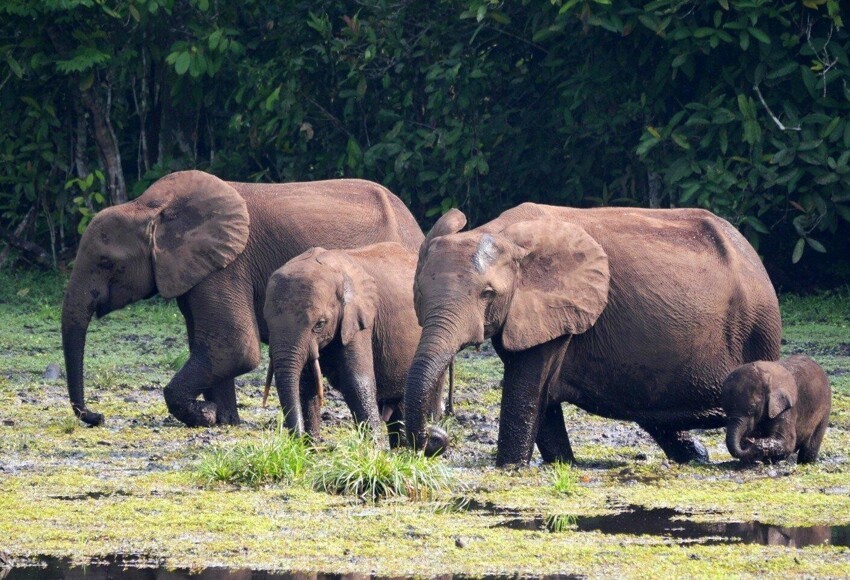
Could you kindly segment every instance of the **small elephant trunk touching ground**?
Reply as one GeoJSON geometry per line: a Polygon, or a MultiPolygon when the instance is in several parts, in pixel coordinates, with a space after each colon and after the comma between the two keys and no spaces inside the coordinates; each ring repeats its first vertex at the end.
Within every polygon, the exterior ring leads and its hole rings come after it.
{"type": "Polygon", "coordinates": [[[744,439],[748,434],[748,422],[746,418],[740,417],[731,420],[727,429],[726,439],[726,443],[731,455],[739,459],[746,459],[751,455],[752,447],[748,445],[744,447],[744,439]]]}

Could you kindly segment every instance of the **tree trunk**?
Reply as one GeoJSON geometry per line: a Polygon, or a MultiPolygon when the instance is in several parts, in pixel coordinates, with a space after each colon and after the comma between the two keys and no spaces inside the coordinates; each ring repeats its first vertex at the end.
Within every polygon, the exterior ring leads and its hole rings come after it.
{"type": "Polygon", "coordinates": [[[111,205],[117,205],[128,201],[126,185],[121,164],[121,156],[116,137],[107,112],[102,102],[91,89],[81,91],[81,100],[92,116],[95,138],[98,148],[104,161],[107,178],[107,184],[111,205]]]}

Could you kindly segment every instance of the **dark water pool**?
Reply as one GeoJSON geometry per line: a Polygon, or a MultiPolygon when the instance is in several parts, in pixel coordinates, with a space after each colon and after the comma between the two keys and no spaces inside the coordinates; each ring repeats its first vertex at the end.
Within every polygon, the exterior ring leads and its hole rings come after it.
{"type": "MultiPolygon", "coordinates": [[[[33,566],[9,568],[0,568],[0,580],[50,580],[54,579],[73,580],[108,580],[118,578],[128,580],[181,580],[185,579],[198,580],[397,580],[394,578],[360,574],[335,574],[288,572],[277,573],[245,569],[209,568],[194,572],[187,569],[167,569],[149,567],[149,563],[134,561],[125,557],[112,557],[87,566],[71,566],[68,560],[53,558],[40,558],[38,562],[32,562],[33,566]]],[[[545,580],[566,580],[576,577],[565,575],[547,575],[545,580]]],[[[441,575],[433,578],[442,580],[466,579],[466,576],[441,575]]],[[[483,580],[504,580],[515,576],[483,576],[483,580]]]]}
{"type": "MultiPolygon", "coordinates": [[[[566,518],[571,528],[580,531],[595,531],[608,534],[645,535],[667,537],[686,543],[740,543],[797,547],[816,545],[850,546],[850,525],[830,526],[786,527],[754,522],[697,522],[682,518],[688,515],[671,508],[646,509],[639,506],[630,506],[627,510],[620,513],[600,516],[566,518]]],[[[521,530],[552,530],[552,520],[540,517],[525,518],[521,517],[511,517],[495,526],[521,530]]]]}

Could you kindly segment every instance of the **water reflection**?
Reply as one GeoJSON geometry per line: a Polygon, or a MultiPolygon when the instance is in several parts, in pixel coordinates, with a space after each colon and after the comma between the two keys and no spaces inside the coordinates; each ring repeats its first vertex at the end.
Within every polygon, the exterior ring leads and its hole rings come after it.
{"type": "MultiPolygon", "coordinates": [[[[630,506],[628,511],[609,515],[575,518],[575,528],[579,531],[596,531],[608,534],[614,534],[662,536],[679,540],[683,543],[726,543],[737,542],[749,544],[774,545],[793,547],[802,547],[816,545],[850,546],[850,525],[835,526],[785,527],[765,524],[758,522],[696,522],[682,518],[684,514],[670,508],[645,509],[639,506],[630,506]]],[[[542,530],[548,527],[543,517],[531,518],[511,518],[496,526],[521,530],[542,530]]]]}

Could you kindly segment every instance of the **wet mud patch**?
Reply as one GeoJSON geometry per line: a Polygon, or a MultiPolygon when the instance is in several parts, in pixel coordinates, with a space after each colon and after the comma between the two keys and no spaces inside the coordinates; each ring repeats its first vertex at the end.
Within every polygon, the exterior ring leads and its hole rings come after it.
{"type": "Polygon", "coordinates": [[[655,536],[670,539],[682,544],[721,544],[734,543],[799,547],[826,545],[850,547],[850,523],[838,526],[811,526],[789,527],[766,524],[757,521],[749,522],[699,522],[687,519],[690,514],[671,508],[657,508],[647,509],[640,506],[629,506],[627,510],[616,514],[596,516],[560,516],[552,517],[510,518],[493,526],[517,530],[536,530],[561,531],[565,528],[583,532],[639,536],[655,536]],[[563,526],[565,521],[572,525],[563,526]]]}

